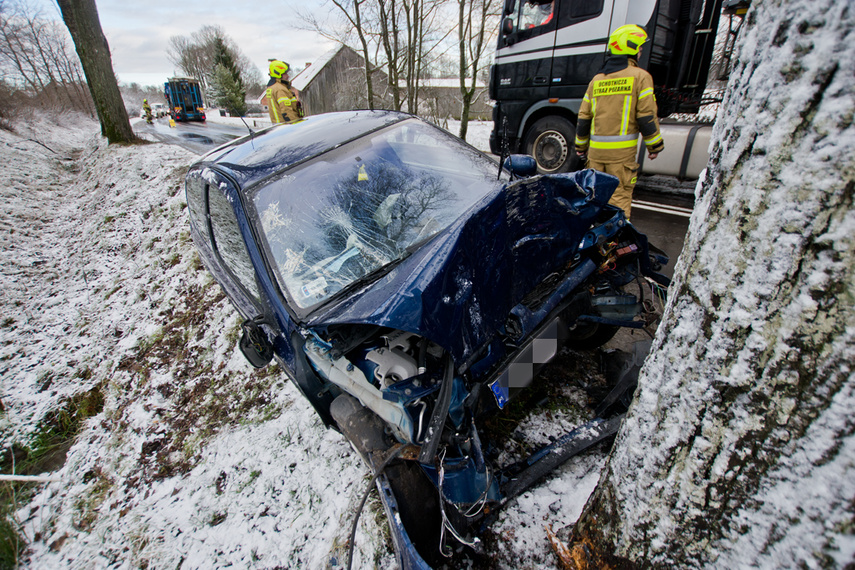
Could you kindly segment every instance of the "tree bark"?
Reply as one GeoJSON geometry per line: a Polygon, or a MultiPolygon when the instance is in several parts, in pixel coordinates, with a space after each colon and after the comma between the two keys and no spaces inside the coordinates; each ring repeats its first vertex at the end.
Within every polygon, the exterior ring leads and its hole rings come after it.
{"type": "Polygon", "coordinates": [[[739,41],[737,62],[717,120],[709,167],[696,192],[696,205],[661,326],[639,381],[639,389],[598,484],[573,532],[574,539],[607,558],[613,554],[643,567],[842,567],[853,561],[855,486],[855,202],[855,12],[849,0],[771,0],[753,3],[739,41]]]}
{"type": "Polygon", "coordinates": [[[468,128],[468,115],[471,102],[471,96],[466,86],[466,79],[468,68],[468,62],[466,44],[467,39],[471,39],[471,13],[472,7],[470,3],[470,10],[467,18],[466,8],[467,0],[458,0],[458,38],[459,60],[459,72],[460,90],[462,99],[461,120],[458,136],[465,141],[468,128]]]}
{"type": "Polygon", "coordinates": [[[137,140],[130,125],[129,119],[120,93],[113,69],[109,47],[101,27],[96,6],[94,0],[57,0],[65,23],[75,44],[94,103],[101,126],[101,131],[110,143],[133,142],[137,140]]]}

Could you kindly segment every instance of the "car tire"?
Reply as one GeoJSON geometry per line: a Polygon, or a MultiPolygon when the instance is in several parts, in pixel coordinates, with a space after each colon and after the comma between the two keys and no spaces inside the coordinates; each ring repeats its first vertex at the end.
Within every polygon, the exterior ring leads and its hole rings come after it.
{"type": "Polygon", "coordinates": [[[523,147],[525,152],[536,159],[539,174],[551,174],[575,171],[583,166],[575,151],[575,126],[565,118],[557,116],[549,116],[537,120],[525,135],[523,147]]]}
{"type": "Polygon", "coordinates": [[[590,322],[581,322],[577,321],[576,326],[569,331],[568,342],[568,347],[577,350],[592,350],[600,347],[612,339],[621,327],[590,322]]]}

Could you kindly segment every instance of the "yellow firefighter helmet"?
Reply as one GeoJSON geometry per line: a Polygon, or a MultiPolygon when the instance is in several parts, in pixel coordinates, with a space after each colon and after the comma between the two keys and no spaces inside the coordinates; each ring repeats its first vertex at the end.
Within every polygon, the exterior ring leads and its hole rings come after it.
{"type": "Polygon", "coordinates": [[[269,67],[269,75],[274,78],[281,78],[289,69],[288,64],[282,61],[278,60],[271,60],[269,67]]]}
{"type": "Polygon", "coordinates": [[[609,37],[609,48],[612,54],[619,55],[628,55],[632,56],[637,55],[642,45],[648,41],[648,36],[644,29],[634,24],[627,24],[616,29],[609,37]]]}

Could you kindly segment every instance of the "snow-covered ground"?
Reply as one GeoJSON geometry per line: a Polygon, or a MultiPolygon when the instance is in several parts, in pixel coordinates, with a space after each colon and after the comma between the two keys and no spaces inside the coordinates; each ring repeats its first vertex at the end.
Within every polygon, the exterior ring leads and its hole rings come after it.
{"type": "MultiPolygon", "coordinates": [[[[31,446],[47,421],[93,393],[103,393],[103,407],[85,421],[54,481],[40,485],[30,503],[20,504],[15,514],[28,545],[21,563],[26,568],[338,568],[355,506],[367,480],[367,471],[339,433],[324,428],[310,406],[274,367],[253,371],[236,349],[240,318],[200,262],[190,238],[183,187],[184,172],[197,157],[177,147],[164,145],[107,146],[95,122],[65,115],[49,122],[19,124],[15,134],[0,130],[0,190],[5,206],[0,224],[2,301],[0,305],[0,446],[31,446]]],[[[486,540],[490,568],[552,568],[558,565],[547,540],[546,526],[560,533],[575,521],[598,478],[604,457],[601,449],[573,460],[503,512],[486,540]]],[[[360,520],[354,567],[395,568],[380,503],[374,498],[360,520]]],[[[511,438],[517,449],[541,445],[583,420],[579,411],[545,410],[524,419],[511,438]]],[[[573,392],[579,375],[594,374],[571,353],[550,374],[551,389],[577,400],[585,397],[573,392]]],[[[482,125],[472,128],[470,141],[482,149],[490,130],[482,125]]]]}

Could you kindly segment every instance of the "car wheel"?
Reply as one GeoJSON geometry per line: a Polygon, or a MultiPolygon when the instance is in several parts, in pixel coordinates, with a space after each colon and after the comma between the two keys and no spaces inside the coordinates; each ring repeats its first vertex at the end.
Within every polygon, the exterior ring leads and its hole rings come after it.
{"type": "Polygon", "coordinates": [[[568,342],[568,347],[579,350],[592,350],[598,348],[606,343],[613,338],[620,328],[620,327],[591,322],[577,321],[576,326],[569,331],[568,342]]]}
{"type": "Polygon", "coordinates": [[[575,126],[569,121],[559,116],[550,116],[538,120],[527,133],[524,140],[524,148],[526,153],[534,157],[537,163],[538,171],[543,174],[551,174],[578,170],[583,165],[575,152],[575,126]]]}

